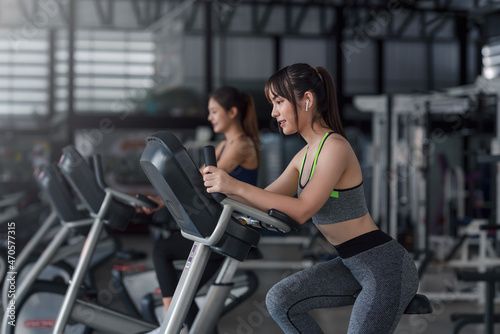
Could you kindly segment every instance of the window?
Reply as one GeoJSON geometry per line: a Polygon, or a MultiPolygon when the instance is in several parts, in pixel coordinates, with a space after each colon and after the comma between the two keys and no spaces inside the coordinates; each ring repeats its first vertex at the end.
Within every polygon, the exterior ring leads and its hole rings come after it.
{"type": "Polygon", "coordinates": [[[0,115],[30,115],[34,113],[43,115],[48,113],[48,88],[49,66],[49,45],[46,32],[40,31],[37,35],[30,39],[24,40],[23,43],[16,43],[12,38],[17,32],[12,29],[0,31],[0,115]]]}

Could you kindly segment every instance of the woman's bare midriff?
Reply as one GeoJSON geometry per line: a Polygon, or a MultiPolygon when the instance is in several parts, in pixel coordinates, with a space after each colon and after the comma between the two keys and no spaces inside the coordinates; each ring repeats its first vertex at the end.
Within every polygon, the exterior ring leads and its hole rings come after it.
{"type": "Polygon", "coordinates": [[[373,221],[369,213],[368,213],[363,216],[362,217],[338,223],[331,224],[325,225],[315,225],[325,237],[331,244],[335,246],[343,243],[349,240],[361,235],[378,229],[378,228],[373,221]]]}

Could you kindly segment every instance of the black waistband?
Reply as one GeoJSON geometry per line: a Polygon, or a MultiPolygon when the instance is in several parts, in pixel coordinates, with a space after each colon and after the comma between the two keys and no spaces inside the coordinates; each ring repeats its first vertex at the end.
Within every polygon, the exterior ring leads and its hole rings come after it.
{"type": "Polygon", "coordinates": [[[344,259],[351,257],[375,247],[386,243],[393,240],[390,236],[383,232],[379,230],[375,230],[364,234],[354,238],[336,246],[335,247],[340,257],[344,259]]]}

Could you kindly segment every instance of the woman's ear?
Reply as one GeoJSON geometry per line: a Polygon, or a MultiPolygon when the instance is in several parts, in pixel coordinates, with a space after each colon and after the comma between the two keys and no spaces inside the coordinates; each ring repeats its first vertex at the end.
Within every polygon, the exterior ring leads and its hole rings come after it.
{"type": "Polygon", "coordinates": [[[307,91],[306,93],[305,91],[302,101],[303,105],[304,103],[305,109],[310,110],[313,105],[315,101],[314,100],[314,95],[309,91],[307,91]]]}
{"type": "Polygon", "coordinates": [[[230,118],[234,118],[237,117],[238,113],[238,109],[234,106],[229,109],[228,114],[230,118]]]}

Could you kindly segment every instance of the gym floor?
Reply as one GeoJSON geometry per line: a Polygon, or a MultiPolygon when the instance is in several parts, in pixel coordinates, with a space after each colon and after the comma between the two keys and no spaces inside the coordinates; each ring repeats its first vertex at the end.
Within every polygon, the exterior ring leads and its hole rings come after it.
{"type": "MultiPolygon", "coordinates": [[[[434,310],[433,314],[425,315],[404,315],[395,332],[397,334],[434,334],[451,333],[453,324],[449,316],[454,313],[474,313],[483,311],[483,305],[476,302],[455,300],[451,302],[453,295],[449,290],[449,286],[457,283],[451,271],[431,265],[422,279],[420,288],[424,292],[431,292],[435,295],[446,295],[448,300],[431,300],[434,310]]],[[[291,265],[290,269],[277,270],[273,269],[255,269],[260,282],[257,292],[235,309],[226,314],[219,322],[219,334],[276,334],[282,332],[269,315],[265,307],[265,295],[269,288],[276,282],[294,271],[291,265]]],[[[351,307],[342,307],[344,308],[316,310],[312,313],[326,334],[336,334],[347,333],[347,329],[351,307]]],[[[300,261],[302,253],[297,245],[288,245],[264,244],[259,247],[264,256],[263,261],[279,260],[284,261],[300,261]]],[[[146,234],[122,234],[121,238],[124,250],[132,249],[150,253],[151,241],[150,236],[146,234]]],[[[104,285],[111,280],[110,269],[118,260],[112,259],[98,270],[96,274],[99,283],[104,285]]],[[[468,325],[459,332],[462,334],[477,334],[485,332],[483,324],[468,325]]],[[[119,310],[121,306],[117,296],[110,306],[119,310]]],[[[500,333],[500,324],[495,327],[495,333],[500,333]]]]}

